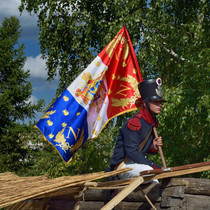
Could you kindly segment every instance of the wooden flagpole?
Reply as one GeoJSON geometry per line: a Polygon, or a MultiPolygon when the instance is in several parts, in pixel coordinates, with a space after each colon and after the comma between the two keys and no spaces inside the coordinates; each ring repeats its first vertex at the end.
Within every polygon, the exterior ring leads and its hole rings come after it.
{"type": "MultiPolygon", "coordinates": [[[[163,168],[167,168],[165,160],[163,153],[162,148],[161,146],[158,146],[159,151],[163,165],[163,168]]],[[[158,134],[156,128],[157,127],[153,127],[154,135],[155,133],[155,138],[158,138],[158,134]]]]}

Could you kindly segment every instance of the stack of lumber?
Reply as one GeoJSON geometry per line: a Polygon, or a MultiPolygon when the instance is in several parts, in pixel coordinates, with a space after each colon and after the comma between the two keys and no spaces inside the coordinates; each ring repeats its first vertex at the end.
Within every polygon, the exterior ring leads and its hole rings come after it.
{"type": "MultiPolygon", "coordinates": [[[[139,210],[152,209],[150,205],[145,198],[142,190],[149,198],[157,210],[158,209],[168,210],[172,209],[201,210],[205,210],[210,209],[210,179],[186,178],[171,178],[169,179],[164,179],[162,184],[157,184],[153,183],[149,184],[143,184],[131,193],[121,202],[113,209],[118,210],[139,210]]],[[[82,210],[91,209],[98,210],[102,208],[108,202],[109,198],[109,191],[102,189],[92,189],[84,192],[84,200],[79,201],[79,209],[82,210]]]]}
{"type": "Polygon", "coordinates": [[[205,210],[210,209],[210,180],[208,179],[185,178],[184,178],[174,178],[169,181],[165,180],[164,181],[162,185],[163,189],[161,195],[161,208],[168,209],[178,208],[183,209],[194,209],[205,210]]]}
{"type": "Polygon", "coordinates": [[[130,210],[135,209],[164,209],[210,209],[210,180],[203,179],[169,178],[187,174],[210,170],[210,162],[199,163],[183,166],[169,168],[158,170],[144,171],[137,177],[131,179],[102,182],[92,182],[95,180],[100,180],[104,178],[116,175],[130,170],[129,168],[108,172],[102,172],[72,176],[61,177],[53,179],[49,179],[45,176],[33,177],[20,177],[10,173],[6,173],[0,174],[0,209],[5,207],[9,210],[50,209],[58,210],[57,209],[67,210],[74,209],[91,209],[95,210],[100,209],[107,210],[114,209],[126,209],[130,210]],[[116,190],[120,191],[114,198],[110,200],[110,190],[116,190]],[[154,179],[163,179],[162,185],[151,183],[154,179]],[[145,185],[145,180],[150,183],[145,185]],[[171,181],[166,182],[166,179],[171,181]]]}
{"type": "MultiPolygon", "coordinates": [[[[149,203],[147,201],[144,195],[145,193],[155,205],[156,206],[160,206],[161,198],[160,200],[161,190],[161,185],[156,183],[151,183],[149,184],[144,184],[137,188],[121,201],[114,209],[116,210],[125,209],[129,210],[146,209],[150,209],[151,207],[149,203]]],[[[104,206],[109,200],[109,195],[110,191],[105,189],[93,189],[86,191],[84,194],[84,200],[79,202],[79,209],[82,210],[87,209],[91,209],[98,210],[104,207],[104,206]]]]}

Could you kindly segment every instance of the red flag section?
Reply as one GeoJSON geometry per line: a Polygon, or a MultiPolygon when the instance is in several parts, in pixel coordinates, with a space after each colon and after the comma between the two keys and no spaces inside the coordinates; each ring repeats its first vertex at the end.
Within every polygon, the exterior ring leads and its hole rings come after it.
{"type": "Polygon", "coordinates": [[[101,58],[103,63],[108,66],[108,70],[106,74],[106,83],[107,81],[109,103],[107,111],[107,115],[108,119],[113,118],[113,117],[123,113],[129,111],[136,109],[136,100],[140,97],[138,89],[138,83],[143,81],[139,66],[136,57],[129,35],[125,25],[118,33],[115,37],[98,56],[101,58]]]}

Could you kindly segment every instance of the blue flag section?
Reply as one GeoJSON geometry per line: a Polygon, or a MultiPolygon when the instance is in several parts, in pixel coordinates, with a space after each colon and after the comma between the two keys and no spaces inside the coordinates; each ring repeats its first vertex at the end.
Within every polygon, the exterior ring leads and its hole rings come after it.
{"type": "Polygon", "coordinates": [[[41,131],[44,136],[57,150],[65,162],[69,162],[74,153],[84,144],[88,137],[87,113],[86,109],[83,108],[74,98],[68,90],[65,90],[62,94],[48,110],[42,117],[37,124],[37,128],[41,131]]]}

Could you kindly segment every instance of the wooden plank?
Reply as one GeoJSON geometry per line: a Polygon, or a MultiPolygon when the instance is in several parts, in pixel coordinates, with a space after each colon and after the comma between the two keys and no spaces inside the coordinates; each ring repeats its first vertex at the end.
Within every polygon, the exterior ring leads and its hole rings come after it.
{"type": "MultiPolygon", "coordinates": [[[[161,174],[157,175],[152,175],[147,177],[143,176],[144,180],[147,181],[153,180],[156,179],[160,179],[167,178],[171,177],[184,175],[187,174],[196,173],[204,171],[206,171],[210,170],[210,166],[208,164],[207,166],[199,167],[191,169],[189,169],[178,171],[165,172],[161,174]]],[[[90,187],[90,189],[119,189],[123,188],[121,186],[125,187],[126,186],[130,184],[133,180],[134,178],[131,179],[121,180],[110,181],[101,183],[97,183],[97,186],[95,187],[90,187]]],[[[153,172],[155,171],[157,170],[153,170],[153,172]]]]}
{"type": "MultiPolygon", "coordinates": [[[[184,175],[187,174],[196,173],[204,171],[206,171],[210,170],[210,166],[208,165],[206,166],[189,169],[178,171],[177,172],[175,171],[164,172],[164,173],[157,175],[152,175],[147,177],[143,176],[144,180],[147,181],[153,180],[156,179],[160,179],[167,178],[171,177],[184,175]]],[[[123,185],[123,187],[124,187],[128,185],[132,182],[134,178],[130,179],[122,180],[110,181],[101,183],[97,183],[97,186],[95,187],[90,187],[90,189],[121,189],[123,185]]],[[[157,170],[153,170],[153,172],[155,171],[157,170]]]]}
{"type": "Polygon", "coordinates": [[[188,169],[177,171],[173,171],[165,172],[161,174],[154,175],[143,177],[144,179],[144,181],[148,181],[156,179],[160,179],[167,178],[171,177],[184,175],[194,173],[203,172],[201,171],[206,171],[210,170],[210,165],[206,165],[208,166],[203,166],[195,168],[188,169]]]}
{"type": "Polygon", "coordinates": [[[167,173],[169,171],[178,171],[187,169],[196,168],[202,166],[210,166],[210,161],[206,162],[197,163],[186,165],[174,167],[162,169],[150,170],[144,171],[140,173],[141,177],[143,175],[152,174],[156,174],[167,173]]]}
{"type": "Polygon", "coordinates": [[[140,185],[144,181],[142,177],[140,176],[136,178],[129,184],[129,185],[118,194],[102,208],[100,209],[103,210],[110,210],[112,209],[119,203],[129,194],[140,185]]]}
{"type": "Polygon", "coordinates": [[[97,183],[97,187],[100,188],[104,187],[108,189],[108,187],[113,187],[113,189],[117,189],[115,188],[119,186],[124,186],[130,184],[133,179],[133,178],[129,179],[125,179],[119,180],[110,181],[99,183],[97,183]]]}

